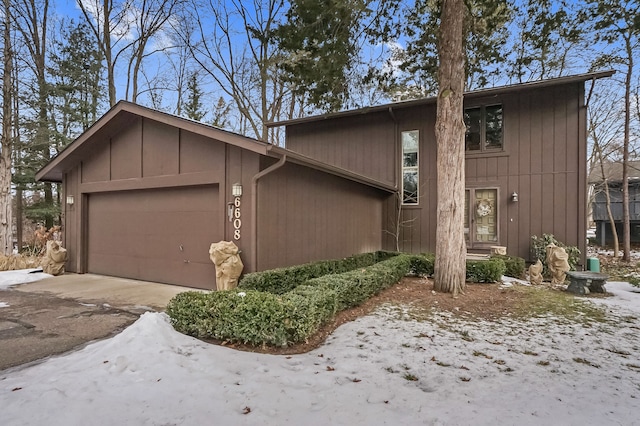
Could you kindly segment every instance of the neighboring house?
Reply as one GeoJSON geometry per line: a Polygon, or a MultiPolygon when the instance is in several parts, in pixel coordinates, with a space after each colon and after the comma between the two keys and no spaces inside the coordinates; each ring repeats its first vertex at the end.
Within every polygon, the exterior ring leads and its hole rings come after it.
{"type": "Polygon", "coordinates": [[[203,288],[215,288],[215,269],[208,252],[210,244],[222,240],[234,241],[240,248],[246,272],[302,263],[318,259],[346,257],[355,253],[380,250],[382,242],[382,205],[394,192],[393,186],[318,162],[295,153],[206,125],[125,102],[120,102],[36,174],[39,180],[62,182],[64,209],[64,242],[69,255],[66,271],[101,274],[203,288]]]}
{"type": "MultiPolygon", "coordinates": [[[[530,236],[549,233],[568,245],[578,246],[583,254],[583,265],[586,251],[587,167],[585,81],[611,76],[614,72],[606,71],[489,89],[466,93],[464,99],[464,116],[467,127],[466,144],[466,187],[465,229],[468,251],[488,252],[492,246],[506,246],[508,254],[530,259],[530,236]]],[[[401,250],[411,252],[431,252],[435,250],[437,196],[436,185],[436,143],[435,138],[436,98],[427,98],[269,124],[286,127],[286,148],[399,188],[403,197],[400,209],[392,196],[387,200],[383,217],[385,228],[383,248],[394,248],[397,236],[401,250]],[[396,214],[401,209],[401,233],[395,232],[396,214]]]]}
{"type": "MultiPolygon", "coordinates": [[[[589,176],[589,182],[592,186],[594,195],[592,206],[592,219],[596,225],[596,240],[602,245],[613,242],[613,235],[607,210],[607,203],[604,184],[606,178],[609,189],[611,211],[619,238],[621,243],[623,228],[622,195],[622,162],[604,162],[602,169],[598,164],[589,176]]],[[[634,242],[640,242],[640,161],[630,161],[628,165],[629,175],[628,185],[629,189],[630,239],[634,242]]]]}
{"type": "MultiPolygon", "coordinates": [[[[126,102],[120,102],[35,175],[38,180],[61,182],[64,194],[64,242],[69,252],[68,271],[109,275],[203,288],[215,288],[215,269],[208,256],[209,243],[231,239],[239,245],[246,272],[396,247],[409,252],[435,251],[436,207],[436,146],[434,134],[436,98],[429,98],[270,124],[286,127],[286,149],[126,102]],[[396,241],[396,223],[402,224],[396,241]]],[[[558,239],[585,252],[587,195],[585,81],[610,76],[613,72],[600,72],[465,93],[467,206],[464,214],[468,250],[487,253],[492,246],[506,246],[508,254],[529,258],[530,235],[553,233],[558,239]]]]}

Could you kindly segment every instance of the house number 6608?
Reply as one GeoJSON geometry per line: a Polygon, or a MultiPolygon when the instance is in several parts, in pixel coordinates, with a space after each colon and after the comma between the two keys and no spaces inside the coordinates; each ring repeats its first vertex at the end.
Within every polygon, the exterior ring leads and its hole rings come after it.
{"type": "Polygon", "coordinates": [[[234,202],[233,219],[234,217],[233,224],[234,229],[233,236],[234,240],[239,240],[241,237],[241,224],[242,226],[241,218],[241,209],[240,211],[241,202],[240,197],[235,197],[234,202]]]}

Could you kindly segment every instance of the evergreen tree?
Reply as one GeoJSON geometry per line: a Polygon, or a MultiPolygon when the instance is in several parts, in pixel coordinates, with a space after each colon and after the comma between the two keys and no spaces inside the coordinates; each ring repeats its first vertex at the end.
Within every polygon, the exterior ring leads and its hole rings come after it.
{"type": "Polygon", "coordinates": [[[197,73],[193,72],[189,77],[187,83],[187,100],[183,103],[182,108],[183,115],[190,119],[197,121],[201,121],[207,113],[202,108],[202,100],[201,102],[202,93],[197,73]]]}
{"type": "Polygon", "coordinates": [[[508,76],[517,83],[533,80],[552,78],[563,74],[570,65],[571,53],[578,45],[582,38],[581,21],[578,17],[579,13],[575,4],[570,5],[564,0],[555,1],[549,0],[527,0],[518,6],[516,14],[519,18],[515,22],[518,32],[511,58],[508,62],[508,76]]]}
{"type": "Polygon", "coordinates": [[[324,111],[335,111],[341,108],[349,96],[348,74],[358,54],[358,43],[363,21],[369,13],[366,0],[292,0],[290,8],[286,15],[287,21],[276,29],[275,34],[278,45],[283,51],[283,59],[279,64],[284,73],[284,80],[291,84],[294,94],[304,97],[309,104],[324,111]]]}
{"type": "MultiPolygon", "coordinates": [[[[414,6],[405,11],[404,21],[399,23],[398,32],[408,38],[406,49],[394,49],[392,61],[397,64],[401,73],[394,75],[387,75],[387,90],[393,94],[394,98],[407,98],[430,95],[437,92],[439,60],[437,53],[438,45],[438,34],[441,26],[442,0],[415,0],[414,6]]],[[[463,44],[465,55],[465,68],[466,82],[464,87],[468,90],[486,86],[490,80],[500,74],[505,58],[505,46],[508,39],[508,25],[512,17],[513,9],[507,0],[470,0],[465,2],[463,44]]]]}

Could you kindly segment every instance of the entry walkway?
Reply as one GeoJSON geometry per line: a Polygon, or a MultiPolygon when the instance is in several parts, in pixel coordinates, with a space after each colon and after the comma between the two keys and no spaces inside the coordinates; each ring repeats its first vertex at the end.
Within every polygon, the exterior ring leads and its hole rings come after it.
{"type": "Polygon", "coordinates": [[[72,274],[68,273],[63,275],[49,278],[36,282],[24,284],[14,287],[15,290],[33,293],[49,293],[58,297],[77,300],[86,303],[108,304],[113,307],[128,310],[148,310],[163,311],[169,301],[176,295],[185,291],[204,291],[196,289],[172,285],[141,281],[91,274],[72,274]]]}

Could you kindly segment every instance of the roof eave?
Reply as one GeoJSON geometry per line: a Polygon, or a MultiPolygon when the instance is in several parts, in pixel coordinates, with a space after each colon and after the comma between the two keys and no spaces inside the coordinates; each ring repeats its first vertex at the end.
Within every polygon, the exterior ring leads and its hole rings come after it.
{"type": "MultiPolygon", "coordinates": [[[[543,80],[508,85],[465,92],[463,97],[470,99],[481,97],[494,96],[500,95],[505,93],[564,84],[578,83],[612,76],[616,70],[606,70],[602,71],[594,72],[543,80]]],[[[369,114],[367,113],[386,111],[390,109],[396,109],[428,104],[436,102],[437,97],[427,97],[423,98],[396,102],[350,110],[280,121],[266,123],[265,125],[270,128],[320,121],[336,118],[369,114]]]]}
{"type": "Polygon", "coordinates": [[[190,132],[202,135],[207,137],[264,155],[267,153],[268,144],[257,140],[202,123],[167,113],[155,110],[127,101],[120,101],[100,118],[87,130],[83,133],[41,169],[36,174],[36,181],[42,181],[61,182],[65,172],[74,166],[69,164],[74,155],[83,145],[120,114],[127,113],[168,124],[190,132]]]}

